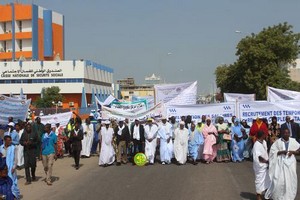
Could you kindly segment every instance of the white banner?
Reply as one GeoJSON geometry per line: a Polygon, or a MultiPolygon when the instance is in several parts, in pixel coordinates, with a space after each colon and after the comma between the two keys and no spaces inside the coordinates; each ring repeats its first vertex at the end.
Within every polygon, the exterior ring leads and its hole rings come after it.
{"type": "Polygon", "coordinates": [[[65,127],[68,123],[72,116],[73,115],[72,112],[67,112],[63,113],[59,113],[51,115],[41,116],[40,115],[41,121],[41,123],[45,124],[50,123],[48,124],[53,124],[60,123],[61,126],[65,127]]]}
{"type": "Polygon", "coordinates": [[[237,102],[235,101],[239,102],[250,101],[255,101],[255,94],[248,94],[232,93],[224,93],[224,101],[227,102],[237,102]]]}
{"type": "Polygon", "coordinates": [[[163,104],[161,103],[159,104],[158,104],[152,108],[146,111],[138,112],[137,113],[127,112],[123,110],[119,109],[115,109],[104,106],[102,106],[102,112],[101,110],[102,118],[106,119],[111,118],[126,118],[130,119],[143,118],[145,119],[149,117],[158,117],[165,116],[165,108],[163,104]]]}
{"type": "Polygon", "coordinates": [[[183,116],[191,115],[193,120],[196,120],[201,119],[201,116],[204,115],[211,118],[214,123],[216,118],[216,117],[221,116],[225,118],[223,119],[227,122],[231,122],[231,117],[236,115],[235,103],[220,103],[216,104],[205,104],[189,105],[183,106],[185,105],[171,105],[166,107],[168,116],[175,116],[178,121],[182,115],[183,116]]]}
{"type": "Polygon", "coordinates": [[[291,116],[294,118],[295,122],[300,123],[300,101],[285,101],[277,102],[257,101],[255,102],[243,102],[239,103],[239,117],[242,119],[246,119],[250,124],[257,116],[261,116],[263,118],[267,118],[270,123],[271,121],[272,116],[276,116],[280,124],[284,123],[285,121],[286,116],[291,116]]]}
{"type": "Polygon", "coordinates": [[[25,119],[28,113],[28,109],[31,102],[31,99],[27,100],[21,100],[23,99],[9,97],[2,95],[0,95],[0,124],[2,124],[4,125],[8,123],[8,117],[13,117],[15,122],[16,121],[19,119],[25,121],[25,119]]]}
{"type": "Polygon", "coordinates": [[[113,102],[111,103],[111,107],[112,109],[121,110],[131,113],[136,113],[143,112],[148,110],[147,107],[147,101],[145,100],[139,100],[141,101],[129,102],[113,102]]]}
{"type": "Polygon", "coordinates": [[[156,103],[162,102],[166,104],[167,105],[191,105],[196,104],[197,92],[197,81],[193,82],[176,84],[170,84],[156,85],[154,86],[155,90],[155,93],[156,103]]]}
{"type": "Polygon", "coordinates": [[[279,89],[267,86],[267,100],[270,102],[282,101],[289,100],[300,100],[300,92],[293,91],[289,90],[279,89]]]}
{"type": "Polygon", "coordinates": [[[154,107],[154,96],[132,96],[132,101],[135,101],[146,100],[147,102],[148,109],[150,109],[154,107]]]}

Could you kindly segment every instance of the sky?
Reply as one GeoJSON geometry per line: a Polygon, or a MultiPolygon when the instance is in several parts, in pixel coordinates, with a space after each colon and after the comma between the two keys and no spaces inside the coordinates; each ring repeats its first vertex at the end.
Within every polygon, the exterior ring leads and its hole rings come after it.
{"type": "Polygon", "coordinates": [[[58,12],[65,16],[65,45],[66,59],[89,59],[110,67],[114,69],[114,80],[130,77],[134,77],[137,83],[144,83],[144,78],[154,73],[161,76],[166,83],[173,83],[198,81],[198,92],[204,94],[212,91],[215,86],[215,80],[214,71],[217,66],[223,64],[231,64],[237,59],[235,55],[237,43],[244,37],[252,33],[257,33],[265,27],[287,22],[294,27],[294,32],[300,32],[300,0],[208,0],[111,0],[24,0],[23,3],[33,3],[58,12]],[[241,33],[236,33],[237,29],[241,33]]]}

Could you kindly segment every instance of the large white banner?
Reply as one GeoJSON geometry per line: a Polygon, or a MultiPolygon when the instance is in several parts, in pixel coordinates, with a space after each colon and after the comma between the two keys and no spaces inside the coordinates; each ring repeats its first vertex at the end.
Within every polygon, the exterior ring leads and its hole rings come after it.
{"type": "Polygon", "coordinates": [[[147,101],[145,100],[139,100],[141,101],[129,102],[112,102],[111,104],[111,108],[113,109],[117,109],[125,111],[131,113],[136,113],[143,112],[148,110],[147,105],[147,101]]]}
{"type": "Polygon", "coordinates": [[[2,95],[0,95],[0,124],[4,124],[3,125],[8,123],[8,117],[13,117],[15,122],[16,121],[19,119],[24,121],[28,113],[28,109],[31,102],[31,99],[27,100],[21,100],[23,99],[9,97],[2,95]]]}
{"type": "Polygon", "coordinates": [[[193,120],[196,120],[201,119],[202,115],[204,115],[211,118],[213,122],[215,121],[216,117],[221,116],[225,118],[223,119],[227,122],[231,122],[231,117],[236,115],[236,108],[235,110],[236,104],[234,103],[220,103],[216,104],[207,104],[187,105],[174,105],[166,106],[166,108],[168,116],[175,116],[178,121],[182,115],[183,116],[191,115],[193,120]]]}
{"type": "Polygon", "coordinates": [[[155,90],[155,93],[156,103],[162,102],[166,105],[191,105],[196,104],[197,92],[197,81],[193,82],[176,84],[168,84],[156,85],[154,86],[155,90]]]}
{"type": "Polygon", "coordinates": [[[272,116],[276,116],[280,124],[284,123],[285,121],[286,116],[291,116],[294,118],[295,122],[300,123],[300,101],[284,101],[278,102],[256,101],[254,102],[243,102],[239,103],[239,117],[242,119],[246,119],[250,124],[257,116],[261,116],[263,118],[267,118],[270,123],[271,121],[272,116]]]}
{"type": "Polygon", "coordinates": [[[236,102],[251,101],[255,101],[255,94],[248,94],[232,93],[224,93],[224,101],[227,102],[236,102]]]}
{"type": "Polygon", "coordinates": [[[67,125],[73,114],[72,112],[67,112],[63,113],[59,113],[51,115],[40,116],[41,119],[41,123],[45,124],[50,123],[48,124],[53,124],[60,123],[61,126],[65,127],[67,125]]]}
{"type": "Polygon", "coordinates": [[[111,118],[117,118],[115,119],[123,118],[134,119],[139,118],[143,118],[145,119],[149,117],[159,117],[164,116],[166,115],[164,106],[162,103],[158,104],[152,108],[146,111],[137,112],[135,113],[129,112],[119,109],[110,108],[105,106],[102,106],[102,112],[101,110],[102,118],[106,119],[111,118]]]}
{"type": "Polygon", "coordinates": [[[267,100],[270,102],[282,101],[289,100],[300,100],[300,92],[293,91],[289,90],[279,89],[267,86],[267,100]]]}

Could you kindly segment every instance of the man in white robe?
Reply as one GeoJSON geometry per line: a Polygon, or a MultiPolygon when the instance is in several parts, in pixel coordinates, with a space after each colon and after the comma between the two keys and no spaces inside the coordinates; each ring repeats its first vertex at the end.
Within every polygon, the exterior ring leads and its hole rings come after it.
{"type": "Polygon", "coordinates": [[[188,129],[185,128],[185,122],[183,121],[180,122],[180,127],[175,130],[174,137],[175,138],[174,143],[174,149],[175,157],[179,165],[181,165],[185,164],[187,160],[188,146],[189,134],[188,129]]]}
{"type": "Polygon", "coordinates": [[[255,183],[257,196],[257,200],[261,200],[262,198],[262,194],[269,188],[270,184],[269,172],[268,167],[269,158],[268,160],[267,144],[265,140],[265,135],[263,131],[259,131],[257,134],[257,140],[254,145],[253,148],[253,167],[255,175],[255,183]]]}
{"type": "Polygon", "coordinates": [[[158,126],[155,124],[153,124],[153,119],[149,118],[147,121],[147,125],[144,127],[145,131],[145,154],[147,158],[149,164],[152,165],[154,164],[156,148],[157,144],[158,126]]]}
{"type": "MultiPolygon", "coordinates": [[[[17,167],[19,168],[23,166],[24,164],[24,147],[20,144],[18,144],[17,147],[17,167]]],[[[15,126],[15,131],[18,133],[19,137],[20,139],[23,133],[24,129],[23,129],[21,124],[17,123],[15,126]]]]}
{"type": "Polygon", "coordinates": [[[89,118],[88,117],[85,121],[84,125],[83,123],[82,125],[84,136],[84,137],[82,141],[82,145],[81,156],[86,158],[90,157],[91,149],[93,141],[94,131],[94,127],[91,123],[89,118]]]}
{"type": "Polygon", "coordinates": [[[297,192],[297,178],[296,167],[297,163],[295,155],[299,155],[300,145],[295,139],[290,137],[290,133],[288,127],[282,131],[282,138],[275,141],[271,147],[269,157],[269,173],[271,181],[271,185],[265,194],[265,198],[268,199],[272,198],[274,200],[294,200],[296,196],[297,192]]]}
{"type": "Polygon", "coordinates": [[[99,133],[99,137],[100,141],[99,142],[101,146],[100,154],[99,159],[99,165],[105,167],[114,163],[115,159],[115,153],[113,145],[113,141],[114,131],[110,126],[110,122],[108,121],[105,122],[105,127],[102,127],[99,133]]]}
{"type": "Polygon", "coordinates": [[[167,121],[165,117],[163,117],[162,120],[162,122],[159,127],[158,136],[160,143],[160,158],[161,162],[163,165],[172,163],[171,162],[171,161],[173,153],[173,145],[172,136],[173,138],[172,131],[172,125],[168,122],[167,121]]]}

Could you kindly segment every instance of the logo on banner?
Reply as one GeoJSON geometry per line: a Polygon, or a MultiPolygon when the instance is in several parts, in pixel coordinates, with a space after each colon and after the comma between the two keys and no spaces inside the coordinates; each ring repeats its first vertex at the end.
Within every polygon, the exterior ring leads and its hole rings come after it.
{"type": "Polygon", "coordinates": [[[5,98],[6,97],[2,96],[1,95],[0,100],[5,100],[5,98]]]}
{"type": "Polygon", "coordinates": [[[223,106],[224,110],[231,110],[231,107],[229,106],[223,106]]]}
{"type": "Polygon", "coordinates": [[[171,107],[169,110],[170,113],[177,113],[176,109],[174,108],[172,109],[171,107]]]}
{"type": "Polygon", "coordinates": [[[250,109],[252,107],[248,104],[243,104],[242,107],[245,108],[250,109]]]}

